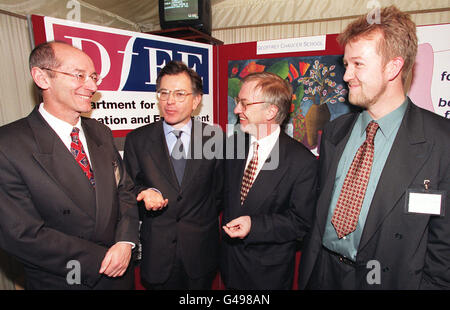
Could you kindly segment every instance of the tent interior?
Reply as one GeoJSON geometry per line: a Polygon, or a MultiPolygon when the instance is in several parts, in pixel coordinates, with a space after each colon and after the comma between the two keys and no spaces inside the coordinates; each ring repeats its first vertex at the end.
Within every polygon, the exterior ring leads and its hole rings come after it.
{"type": "MultiPolygon", "coordinates": [[[[372,8],[394,5],[412,15],[414,21],[419,25],[449,22],[449,0],[414,1],[406,0],[353,0],[349,1],[335,0],[211,0],[212,26],[212,35],[227,44],[233,43],[333,33],[337,33],[358,15],[367,14],[372,8]]],[[[71,19],[89,23],[141,32],[148,32],[160,30],[158,0],[6,0],[0,0],[0,10],[24,16],[30,14],[35,14],[65,19],[71,19]]]]}

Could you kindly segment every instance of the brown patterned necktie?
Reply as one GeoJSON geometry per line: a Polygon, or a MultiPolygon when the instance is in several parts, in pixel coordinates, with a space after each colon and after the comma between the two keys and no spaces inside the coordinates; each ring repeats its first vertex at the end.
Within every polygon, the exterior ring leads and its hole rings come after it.
{"type": "Polygon", "coordinates": [[[72,154],[75,158],[81,168],[86,176],[89,180],[91,184],[95,187],[95,181],[93,172],[86,154],[80,139],[79,138],[79,133],[80,129],[74,126],[70,135],[72,140],[70,150],[72,154]]]}
{"type": "Polygon", "coordinates": [[[243,204],[252,185],[254,180],[257,168],[258,162],[258,149],[259,145],[257,142],[253,142],[253,156],[244,173],[244,174],[242,182],[240,196],[241,194],[241,205],[243,204]]]}
{"type": "Polygon", "coordinates": [[[366,139],[357,151],[345,178],[339,198],[331,221],[335,229],[339,239],[340,239],[354,231],[356,228],[370,175],[373,161],[374,151],[374,138],[379,127],[378,123],[371,121],[366,129],[366,139]]]}

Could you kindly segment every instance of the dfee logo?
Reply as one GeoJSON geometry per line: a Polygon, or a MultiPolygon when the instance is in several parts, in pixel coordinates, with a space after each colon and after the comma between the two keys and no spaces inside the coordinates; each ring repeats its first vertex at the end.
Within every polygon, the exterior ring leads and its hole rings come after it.
{"type": "Polygon", "coordinates": [[[209,94],[209,49],[205,48],[162,41],[152,39],[81,28],[57,24],[53,24],[53,32],[55,40],[63,41],[83,50],[92,58],[96,70],[103,79],[98,90],[113,91],[144,91],[152,92],[156,91],[156,79],[160,70],[171,60],[179,60],[184,62],[199,74],[203,82],[203,94],[209,94]]]}

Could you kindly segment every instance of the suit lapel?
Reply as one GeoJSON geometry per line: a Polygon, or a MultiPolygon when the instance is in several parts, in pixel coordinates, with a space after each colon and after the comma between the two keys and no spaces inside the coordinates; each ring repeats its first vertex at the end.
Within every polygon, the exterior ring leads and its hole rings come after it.
{"type": "Polygon", "coordinates": [[[245,134],[244,139],[244,148],[245,146],[244,154],[246,154],[245,158],[239,158],[238,156],[239,152],[238,147],[238,135],[243,133],[237,133],[228,139],[232,139],[231,146],[234,147],[233,155],[233,159],[227,159],[227,169],[226,174],[229,174],[228,182],[229,190],[230,191],[228,196],[230,201],[229,200],[230,212],[230,220],[244,214],[243,211],[245,211],[242,207],[240,203],[240,192],[242,181],[243,176],[249,151],[249,135],[245,134]]]}
{"type": "MultiPolygon", "coordinates": [[[[287,171],[288,167],[285,159],[287,151],[286,140],[287,138],[282,131],[271,152],[250,189],[242,207],[244,209],[250,209],[252,213],[257,213],[257,210],[264,205],[264,201],[267,200],[267,197],[272,194],[274,188],[276,188],[278,184],[287,171]],[[278,166],[270,168],[269,167],[271,160],[278,161],[278,166]]],[[[243,175],[244,171],[242,171],[241,183],[243,175]]]]}
{"type": "Polygon", "coordinates": [[[115,179],[112,174],[113,168],[113,162],[106,157],[108,153],[102,141],[98,136],[98,134],[94,129],[90,127],[88,123],[82,120],[82,125],[86,140],[88,145],[88,149],[96,183],[95,189],[96,197],[96,231],[104,231],[105,225],[109,224],[111,212],[110,211],[113,204],[111,193],[111,189],[113,189],[115,185],[115,179]]]}
{"type": "Polygon", "coordinates": [[[170,156],[164,134],[163,125],[162,121],[160,121],[156,124],[157,128],[151,132],[150,140],[146,147],[146,152],[152,158],[159,170],[159,174],[167,179],[171,184],[175,188],[179,189],[177,178],[170,160],[170,156]]]}
{"type": "Polygon", "coordinates": [[[47,173],[61,188],[75,205],[83,210],[94,219],[95,217],[95,208],[92,208],[92,199],[94,190],[71,153],[57,135],[41,116],[36,107],[27,119],[34,134],[39,151],[33,154],[36,160],[47,173]]]}
{"type": "Polygon", "coordinates": [[[188,184],[190,184],[190,180],[193,178],[200,167],[202,162],[203,157],[203,147],[206,139],[203,135],[203,130],[204,126],[201,122],[195,121],[193,118],[192,122],[191,135],[189,149],[184,174],[182,180],[181,188],[185,187],[188,184]],[[198,154],[201,154],[200,158],[199,158],[198,154]]]}
{"type": "Polygon", "coordinates": [[[394,208],[405,193],[407,189],[430,155],[433,146],[432,142],[425,140],[423,129],[423,118],[420,110],[409,101],[407,110],[392,147],[379,180],[378,185],[373,198],[359,246],[359,250],[363,249],[367,244],[370,239],[375,233],[391,210],[394,208]]]}

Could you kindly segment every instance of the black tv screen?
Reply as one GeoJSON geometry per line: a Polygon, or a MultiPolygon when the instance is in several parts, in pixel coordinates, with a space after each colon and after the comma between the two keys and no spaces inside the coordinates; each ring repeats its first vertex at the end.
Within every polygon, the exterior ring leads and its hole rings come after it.
{"type": "Polygon", "coordinates": [[[160,24],[162,29],[169,29],[179,27],[189,26],[211,35],[211,7],[210,0],[159,0],[159,10],[160,24]]]}

